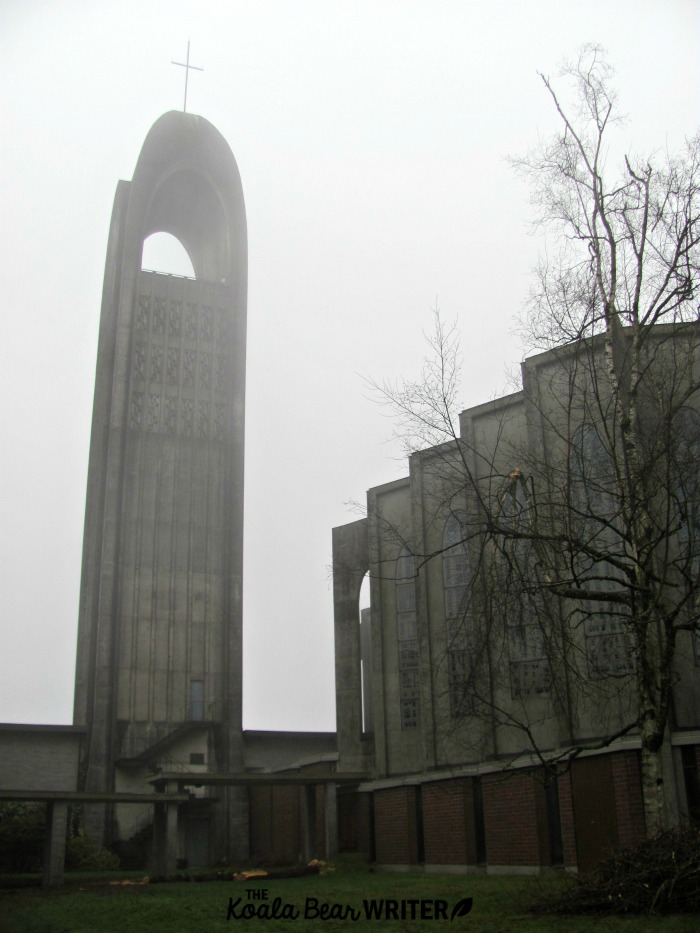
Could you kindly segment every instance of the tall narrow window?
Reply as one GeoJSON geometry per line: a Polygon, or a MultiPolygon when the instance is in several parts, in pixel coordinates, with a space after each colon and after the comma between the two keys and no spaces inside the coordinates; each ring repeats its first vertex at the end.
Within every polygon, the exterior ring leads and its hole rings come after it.
{"type": "Polygon", "coordinates": [[[412,729],[418,727],[419,709],[419,656],[417,634],[415,579],[415,563],[410,545],[402,550],[397,563],[396,578],[396,599],[399,664],[399,689],[401,724],[403,729],[412,729]]]}
{"type": "Polygon", "coordinates": [[[367,607],[360,610],[360,665],[362,720],[362,734],[369,734],[373,732],[372,702],[372,673],[371,632],[371,609],[367,607]]]}
{"type": "Polygon", "coordinates": [[[602,527],[607,528],[615,509],[615,475],[611,456],[602,439],[598,429],[593,424],[581,425],[575,432],[571,441],[571,472],[572,492],[578,510],[585,519],[588,530],[595,532],[602,527]]]}
{"type": "MultiPolygon", "coordinates": [[[[600,677],[625,676],[633,672],[634,666],[634,650],[633,641],[625,619],[629,614],[629,608],[619,603],[601,599],[599,600],[583,600],[581,604],[583,614],[586,651],[589,673],[592,678],[600,677]]],[[[591,573],[598,578],[598,586],[603,594],[607,591],[613,594],[618,587],[615,577],[617,572],[606,560],[591,564],[591,573]]]]}
{"type": "Polygon", "coordinates": [[[190,719],[196,721],[204,719],[204,682],[200,680],[192,680],[190,683],[190,719]]]}
{"type": "MultiPolygon", "coordinates": [[[[674,487],[672,494],[678,512],[679,526],[678,535],[679,557],[679,568],[687,587],[690,605],[696,605],[700,588],[700,417],[698,413],[686,407],[677,412],[673,420],[673,434],[674,440],[672,470],[674,478],[674,487]]],[[[700,667],[700,632],[696,631],[694,637],[695,663],[700,667]]]]}
{"type": "Polygon", "coordinates": [[[468,559],[463,524],[454,513],[446,523],[443,539],[443,576],[447,649],[447,662],[450,708],[452,717],[457,718],[465,715],[469,708],[469,684],[474,646],[470,644],[472,633],[471,600],[468,559]]]}
{"type": "Polygon", "coordinates": [[[528,596],[522,595],[519,615],[510,616],[508,626],[508,647],[510,660],[511,694],[513,699],[519,698],[523,699],[538,696],[546,696],[550,693],[551,672],[549,663],[546,655],[545,642],[540,620],[536,617],[532,606],[528,604],[528,596]]]}
{"type": "MultiPolygon", "coordinates": [[[[633,648],[626,621],[629,611],[625,605],[605,598],[606,593],[614,593],[621,585],[620,570],[607,560],[594,560],[582,554],[577,561],[577,570],[582,586],[600,594],[600,599],[582,600],[580,605],[589,673],[591,677],[626,675],[633,670],[633,648]]],[[[580,523],[579,533],[589,549],[617,556],[625,551],[614,527],[615,505],[615,480],[612,460],[595,425],[584,425],[577,430],[572,439],[571,474],[572,498],[580,523]]]]}
{"type": "Polygon", "coordinates": [[[534,563],[531,559],[529,542],[527,536],[529,524],[529,505],[525,492],[525,480],[518,468],[509,475],[501,500],[501,521],[504,527],[513,530],[513,536],[504,535],[503,551],[507,558],[501,568],[502,599],[505,605],[511,690],[512,699],[522,699],[550,694],[551,670],[547,656],[544,633],[547,615],[543,596],[532,588],[533,583],[532,570],[534,563]]]}

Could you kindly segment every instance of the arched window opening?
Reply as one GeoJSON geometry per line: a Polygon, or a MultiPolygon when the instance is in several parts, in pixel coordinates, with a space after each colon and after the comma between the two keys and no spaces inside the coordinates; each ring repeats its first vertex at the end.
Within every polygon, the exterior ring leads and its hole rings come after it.
{"type": "Polygon", "coordinates": [[[417,633],[415,578],[415,562],[411,545],[407,545],[401,552],[397,561],[396,578],[396,603],[399,661],[399,687],[401,725],[402,729],[413,729],[418,727],[419,707],[419,659],[417,633]]]}
{"type": "Polygon", "coordinates": [[[372,700],[372,665],[370,589],[370,578],[368,572],[364,577],[360,588],[359,605],[360,647],[361,718],[362,733],[367,735],[373,733],[372,700]]]}
{"type": "Polygon", "coordinates": [[[196,278],[192,262],[184,246],[175,236],[165,232],[157,232],[148,237],[144,242],[142,256],[142,269],[166,274],[186,277],[192,279],[196,278]]]}
{"type": "Polygon", "coordinates": [[[446,522],[443,538],[443,553],[442,557],[447,649],[447,662],[450,710],[452,718],[459,718],[465,715],[471,707],[469,686],[473,671],[472,617],[469,566],[464,523],[453,513],[446,522]]]}

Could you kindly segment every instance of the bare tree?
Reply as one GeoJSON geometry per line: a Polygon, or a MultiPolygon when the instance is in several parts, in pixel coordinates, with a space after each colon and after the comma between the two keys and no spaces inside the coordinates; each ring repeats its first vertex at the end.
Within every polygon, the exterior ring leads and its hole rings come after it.
{"type": "MultiPolygon", "coordinates": [[[[471,716],[479,714],[525,732],[530,747],[548,767],[633,731],[640,735],[645,822],[650,835],[667,820],[661,753],[672,704],[679,638],[698,638],[700,609],[700,329],[698,318],[700,135],[688,141],[680,156],[657,153],[647,160],[625,155],[621,175],[612,177],[608,167],[611,130],[620,123],[610,70],[599,47],[588,47],[559,77],[574,95],[568,106],[554,81],[541,77],[562,125],[559,133],[513,164],[531,183],[537,224],[546,230],[550,256],[539,264],[523,323],[532,350],[545,351],[541,366],[524,367],[523,395],[528,427],[515,433],[506,426],[507,404],[501,408],[502,427],[485,438],[459,422],[455,410],[459,363],[458,335],[437,316],[431,353],[420,381],[374,387],[399,413],[399,426],[409,454],[430,446],[422,457],[432,476],[432,509],[459,517],[461,536],[446,548],[470,554],[470,575],[460,588],[460,611],[451,622],[446,659],[453,701],[471,716]],[[525,699],[538,695],[567,725],[569,747],[549,753],[542,751],[538,719],[525,699]],[[580,710],[589,702],[614,713],[600,719],[602,733],[588,742],[577,741],[580,710]],[[510,690],[498,681],[508,671],[510,690]]],[[[444,548],[415,556],[417,568],[446,554],[444,548]]]]}

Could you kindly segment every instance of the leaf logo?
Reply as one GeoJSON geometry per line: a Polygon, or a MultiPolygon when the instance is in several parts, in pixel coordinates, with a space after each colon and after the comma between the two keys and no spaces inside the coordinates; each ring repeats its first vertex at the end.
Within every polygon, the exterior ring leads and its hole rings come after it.
{"type": "Polygon", "coordinates": [[[473,898],[469,897],[459,901],[453,908],[450,920],[466,916],[471,911],[473,903],[473,898]]]}

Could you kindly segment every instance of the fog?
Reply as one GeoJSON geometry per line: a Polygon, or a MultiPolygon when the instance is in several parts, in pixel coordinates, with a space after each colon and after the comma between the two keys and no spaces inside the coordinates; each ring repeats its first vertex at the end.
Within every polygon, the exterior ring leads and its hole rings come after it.
{"type": "MultiPolygon", "coordinates": [[[[190,72],[187,109],[209,119],[229,142],[241,171],[249,228],[249,272],[244,619],[244,723],[247,728],[335,728],[330,528],[358,517],[347,503],[364,500],[366,489],[406,473],[392,421],[369,395],[364,380],[418,377],[434,305],[460,328],[464,365],[460,399],[467,408],[506,390],[509,370],[524,355],[515,326],[542,241],[530,228],[529,191],[506,162],[557,128],[555,114],[537,72],[556,75],[560,62],[590,40],[606,46],[627,120],[619,138],[635,153],[676,147],[699,125],[698,6],[691,0],[590,2],[362,2],[110,2],[4,0],[0,7],[2,171],[0,214],[2,320],[2,461],[0,722],[71,722],[86,475],[104,258],[116,180],[131,178],[147,130],[164,111],[182,108],[185,70],[170,63],[183,60],[191,40],[191,62],[205,70],[190,72]]],[[[177,253],[149,242],[145,264],[185,272],[177,253]]]]}

